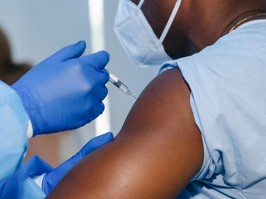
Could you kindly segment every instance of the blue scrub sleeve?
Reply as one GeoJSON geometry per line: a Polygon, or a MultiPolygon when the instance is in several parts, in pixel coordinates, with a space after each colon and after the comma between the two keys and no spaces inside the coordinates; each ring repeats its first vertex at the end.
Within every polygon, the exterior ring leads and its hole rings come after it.
{"type": "Polygon", "coordinates": [[[13,173],[20,167],[22,160],[27,149],[27,135],[28,117],[20,98],[14,90],[10,87],[4,83],[0,81],[0,138],[1,136],[0,143],[0,165],[1,163],[0,172],[0,180],[13,173]]]}
{"type": "Polygon", "coordinates": [[[21,199],[38,199],[45,198],[46,195],[44,193],[40,187],[36,184],[32,178],[47,172],[50,172],[53,168],[38,157],[34,156],[23,165],[21,167],[17,172],[9,176],[2,180],[0,180],[0,199],[4,198],[21,199]]]}

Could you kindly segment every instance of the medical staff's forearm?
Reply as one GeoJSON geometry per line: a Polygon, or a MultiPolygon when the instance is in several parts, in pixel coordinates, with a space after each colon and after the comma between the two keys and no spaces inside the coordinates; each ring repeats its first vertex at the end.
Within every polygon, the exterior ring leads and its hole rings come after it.
{"type": "Polygon", "coordinates": [[[0,126],[0,135],[1,137],[0,152],[1,150],[0,157],[1,166],[0,171],[0,180],[16,171],[20,166],[23,158],[27,148],[28,137],[27,139],[28,116],[21,101],[19,96],[17,94],[12,88],[0,81],[0,111],[1,115],[0,126]]]}

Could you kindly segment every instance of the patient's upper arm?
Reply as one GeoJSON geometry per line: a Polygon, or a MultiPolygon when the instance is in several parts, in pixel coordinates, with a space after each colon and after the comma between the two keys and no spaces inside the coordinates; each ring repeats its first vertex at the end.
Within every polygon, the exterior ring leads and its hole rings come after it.
{"type": "Polygon", "coordinates": [[[172,69],[163,73],[154,79],[145,89],[132,108],[120,132],[114,141],[89,155],[80,163],[64,178],[51,195],[51,198],[66,198],[125,199],[137,199],[175,198],[191,179],[199,170],[202,164],[203,158],[203,149],[201,135],[194,121],[189,100],[190,96],[190,92],[178,69],[172,69]]]}

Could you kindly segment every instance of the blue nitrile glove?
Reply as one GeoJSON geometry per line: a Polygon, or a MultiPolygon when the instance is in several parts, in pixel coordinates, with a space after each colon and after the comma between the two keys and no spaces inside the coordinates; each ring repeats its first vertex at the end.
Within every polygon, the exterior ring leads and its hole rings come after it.
{"type": "Polygon", "coordinates": [[[45,193],[47,196],[59,182],[67,173],[70,169],[74,166],[87,155],[96,149],[112,141],[113,139],[113,134],[111,133],[106,133],[106,134],[96,137],[92,139],[75,155],[66,161],[50,172],[45,174],[42,183],[42,189],[45,193]]]}
{"type": "Polygon", "coordinates": [[[67,130],[74,129],[84,125],[94,119],[103,112],[104,108],[102,101],[106,96],[108,91],[105,85],[108,81],[109,75],[105,67],[109,60],[109,54],[103,51],[85,56],[81,56],[86,48],[86,44],[83,40],[75,44],[65,47],[36,66],[32,69],[16,82],[12,86],[17,92],[21,98],[25,108],[28,114],[33,127],[33,135],[57,132],[67,130]]]}

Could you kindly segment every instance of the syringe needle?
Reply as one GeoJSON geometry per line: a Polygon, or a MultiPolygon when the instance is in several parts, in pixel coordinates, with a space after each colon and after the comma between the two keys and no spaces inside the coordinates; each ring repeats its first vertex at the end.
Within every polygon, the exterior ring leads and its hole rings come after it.
{"type": "Polygon", "coordinates": [[[130,89],[115,76],[112,74],[110,74],[109,77],[109,81],[123,92],[129,95],[130,96],[131,96],[136,99],[137,99],[136,97],[130,89]]]}
{"type": "Polygon", "coordinates": [[[132,93],[132,97],[136,99],[138,98],[133,94],[132,93]]]}

